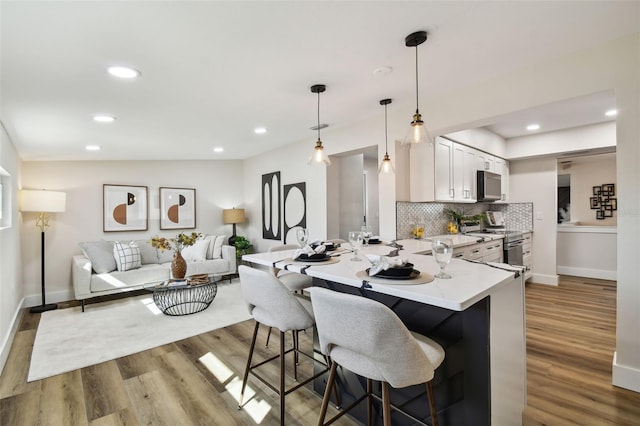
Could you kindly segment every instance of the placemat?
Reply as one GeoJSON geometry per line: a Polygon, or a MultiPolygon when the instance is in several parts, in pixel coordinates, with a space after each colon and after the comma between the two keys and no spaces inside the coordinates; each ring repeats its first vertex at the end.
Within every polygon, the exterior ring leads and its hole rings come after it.
{"type": "Polygon", "coordinates": [[[359,279],[365,280],[371,283],[390,285],[410,285],[425,284],[430,282],[434,280],[434,276],[428,273],[421,272],[419,276],[413,279],[403,280],[386,279],[373,276],[369,276],[365,269],[360,271],[355,274],[359,279]]]}
{"type": "MultiPolygon", "coordinates": [[[[293,265],[318,266],[331,264],[336,263],[340,261],[339,257],[335,256],[337,257],[330,257],[329,259],[322,261],[317,261],[313,262],[301,260],[294,260],[291,258],[283,261],[288,263],[286,264],[293,265]]],[[[282,269],[283,267],[277,266],[282,269]]]]}

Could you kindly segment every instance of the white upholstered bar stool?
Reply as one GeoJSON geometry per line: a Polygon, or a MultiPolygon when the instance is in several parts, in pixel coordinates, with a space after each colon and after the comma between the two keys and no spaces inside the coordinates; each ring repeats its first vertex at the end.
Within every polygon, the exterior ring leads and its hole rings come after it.
{"type": "MultiPolygon", "coordinates": [[[[285,355],[293,351],[297,362],[298,353],[313,359],[311,355],[299,351],[298,344],[297,332],[313,326],[315,322],[310,301],[289,291],[287,287],[275,277],[266,271],[255,269],[242,265],[238,269],[242,292],[251,314],[255,321],[255,326],[243,379],[238,408],[242,408],[244,394],[248,377],[250,373],[279,395],[280,399],[280,412],[281,424],[284,424],[285,410],[285,396],[314,379],[325,373],[329,369],[324,369],[312,377],[298,383],[289,389],[285,389],[285,355]],[[258,331],[260,324],[280,329],[280,349],[279,354],[253,365],[252,360],[258,331]],[[273,386],[253,370],[269,362],[279,358],[280,364],[280,378],[278,387],[273,386]],[[293,332],[293,347],[285,351],[285,334],[288,330],[293,332]]],[[[294,361],[294,377],[297,381],[297,367],[294,361]]]]}
{"type": "Polygon", "coordinates": [[[424,336],[409,331],[393,311],[381,303],[364,297],[341,293],[314,286],[310,291],[321,352],[331,359],[331,367],[326,389],[330,389],[334,384],[338,365],[367,379],[367,393],[328,421],[324,422],[329,401],[329,392],[325,391],[318,425],[330,424],[366,398],[368,422],[370,425],[371,417],[372,398],[381,399],[372,393],[372,380],[382,381],[382,391],[383,419],[385,426],[391,426],[391,408],[409,416],[415,423],[426,424],[390,404],[389,387],[399,388],[426,383],[432,421],[432,425],[438,425],[437,413],[432,384],[435,369],[441,364],[445,356],[444,350],[439,344],[424,336]]]}

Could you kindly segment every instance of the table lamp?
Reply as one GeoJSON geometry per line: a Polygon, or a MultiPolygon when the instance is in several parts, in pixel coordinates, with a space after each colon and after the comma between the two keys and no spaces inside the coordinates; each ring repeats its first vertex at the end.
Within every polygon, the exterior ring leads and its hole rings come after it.
{"type": "Polygon", "coordinates": [[[49,221],[50,217],[47,213],[57,213],[65,211],[66,199],[66,193],[57,191],[37,190],[22,190],[20,193],[20,210],[23,212],[37,212],[38,216],[36,221],[36,225],[41,231],[41,280],[42,302],[41,306],[34,306],[29,311],[33,313],[40,313],[46,311],[57,309],[57,304],[45,304],[45,232],[49,225],[49,221]]]}
{"type": "Polygon", "coordinates": [[[223,220],[224,224],[233,224],[233,232],[231,236],[228,241],[229,245],[235,246],[236,234],[236,224],[245,222],[245,213],[244,209],[236,209],[235,207],[232,209],[223,209],[223,220]]]}

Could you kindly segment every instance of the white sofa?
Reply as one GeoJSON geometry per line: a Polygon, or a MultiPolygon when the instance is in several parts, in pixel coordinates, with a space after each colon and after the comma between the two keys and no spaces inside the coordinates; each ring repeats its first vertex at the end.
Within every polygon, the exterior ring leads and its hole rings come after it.
{"type": "MultiPolygon", "coordinates": [[[[151,246],[150,240],[135,240],[141,260],[141,265],[128,270],[118,270],[120,265],[115,261],[113,249],[115,242],[102,240],[98,241],[80,243],[83,254],[73,255],[72,266],[72,279],[76,299],[81,301],[83,312],[85,300],[93,297],[136,290],[156,285],[161,282],[172,278],[170,267],[174,252],[157,250],[151,246]]],[[[216,277],[228,276],[236,273],[236,252],[235,247],[224,244],[226,236],[208,236],[203,240],[198,242],[195,246],[184,249],[182,253],[187,262],[187,276],[198,274],[205,274],[216,277]]]]}

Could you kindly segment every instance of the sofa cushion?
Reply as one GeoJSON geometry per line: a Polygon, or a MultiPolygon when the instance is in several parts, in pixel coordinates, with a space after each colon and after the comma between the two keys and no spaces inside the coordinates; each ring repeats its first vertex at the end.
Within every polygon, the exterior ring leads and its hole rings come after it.
{"type": "Polygon", "coordinates": [[[182,251],[182,255],[184,259],[188,262],[200,262],[206,260],[207,253],[210,243],[208,240],[198,240],[191,246],[185,247],[182,251]]]}
{"type": "Polygon", "coordinates": [[[150,240],[146,239],[142,240],[134,240],[140,250],[141,260],[142,265],[149,264],[158,264],[158,250],[152,246],[150,240]]]}
{"type": "Polygon", "coordinates": [[[79,245],[84,254],[91,262],[92,269],[97,273],[107,273],[117,269],[117,265],[114,257],[113,248],[113,241],[100,240],[98,241],[94,241],[80,242],[79,245]]]}
{"type": "Polygon", "coordinates": [[[113,247],[113,255],[114,255],[118,271],[126,271],[142,267],[140,250],[136,242],[132,241],[128,243],[122,243],[115,240],[113,247]]]}
{"type": "Polygon", "coordinates": [[[172,262],[174,254],[172,250],[159,250],[157,251],[158,255],[158,263],[162,264],[163,263],[172,262]]]}
{"type": "Polygon", "coordinates": [[[215,259],[211,260],[208,260],[204,262],[187,262],[187,271],[186,276],[196,275],[200,274],[215,275],[223,275],[229,272],[229,261],[225,259],[215,259]]]}
{"type": "Polygon", "coordinates": [[[210,235],[205,237],[205,240],[209,241],[209,245],[206,258],[209,259],[217,259],[221,258],[221,248],[224,243],[226,239],[225,235],[210,235]]]}
{"type": "Polygon", "coordinates": [[[148,264],[136,269],[127,271],[114,271],[110,273],[91,275],[90,284],[90,291],[94,293],[104,292],[129,291],[136,288],[145,287],[158,284],[170,278],[170,269],[168,265],[148,264]]]}

